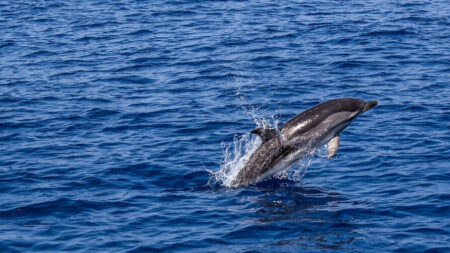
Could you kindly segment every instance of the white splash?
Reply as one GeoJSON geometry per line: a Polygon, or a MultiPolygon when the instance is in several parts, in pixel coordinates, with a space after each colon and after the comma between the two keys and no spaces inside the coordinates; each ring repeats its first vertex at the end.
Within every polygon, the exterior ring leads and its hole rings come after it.
{"type": "Polygon", "coordinates": [[[223,153],[223,157],[222,161],[221,166],[218,171],[212,173],[212,181],[223,185],[227,187],[230,187],[240,171],[245,165],[248,161],[252,154],[254,153],[261,143],[261,140],[257,137],[252,136],[249,134],[245,134],[247,135],[239,136],[235,135],[233,142],[233,144],[226,144],[222,142],[223,153]]]}
{"type": "MultiPolygon", "coordinates": [[[[220,168],[216,172],[207,170],[211,175],[209,183],[217,183],[226,187],[231,187],[238,174],[243,168],[253,154],[261,144],[261,139],[255,135],[249,133],[241,136],[235,135],[232,144],[226,144],[222,142],[223,156],[220,168]]],[[[283,143],[285,139],[278,127],[279,121],[273,115],[271,121],[267,119],[259,112],[259,108],[248,103],[244,94],[241,90],[242,85],[240,80],[234,80],[238,85],[238,90],[236,94],[240,101],[243,112],[250,115],[257,127],[268,128],[274,128],[283,143]]],[[[282,171],[273,177],[286,178],[298,182],[307,173],[307,168],[312,164],[315,151],[311,151],[311,153],[292,168],[287,171],[282,171]]]]}
{"type": "MultiPolygon", "coordinates": [[[[231,187],[238,174],[243,168],[253,154],[261,144],[260,138],[254,135],[246,134],[241,136],[235,135],[232,144],[226,144],[222,142],[223,156],[220,168],[216,171],[207,171],[211,174],[210,183],[217,183],[226,187],[231,187]]],[[[273,177],[281,179],[287,179],[298,182],[305,176],[309,167],[314,163],[326,160],[327,155],[326,148],[324,147],[310,151],[308,155],[297,163],[296,165],[288,170],[283,171],[273,176],[273,177]]]]}
{"type": "MultiPolygon", "coordinates": [[[[211,175],[209,183],[218,183],[227,187],[231,187],[238,174],[243,168],[253,154],[261,144],[261,139],[255,135],[249,133],[241,136],[235,135],[233,140],[233,144],[226,144],[222,142],[223,156],[221,165],[218,171],[208,171],[211,175]]],[[[241,90],[242,85],[240,80],[235,80],[239,85],[236,95],[240,102],[243,112],[251,116],[257,127],[268,128],[272,128],[272,123],[268,120],[259,112],[259,108],[248,103],[244,94],[241,90]]]]}

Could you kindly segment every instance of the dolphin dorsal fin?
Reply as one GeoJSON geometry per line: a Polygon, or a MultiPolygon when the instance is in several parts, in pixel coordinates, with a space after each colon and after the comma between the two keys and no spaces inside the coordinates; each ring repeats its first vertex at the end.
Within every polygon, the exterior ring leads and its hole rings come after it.
{"type": "Polygon", "coordinates": [[[262,139],[263,143],[269,140],[277,135],[275,129],[271,128],[257,128],[251,131],[252,134],[256,134],[262,139]]]}
{"type": "Polygon", "coordinates": [[[340,141],[340,137],[341,136],[337,135],[328,142],[328,158],[330,158],[334,157],[337,153],[339,147],[340,141]]]}

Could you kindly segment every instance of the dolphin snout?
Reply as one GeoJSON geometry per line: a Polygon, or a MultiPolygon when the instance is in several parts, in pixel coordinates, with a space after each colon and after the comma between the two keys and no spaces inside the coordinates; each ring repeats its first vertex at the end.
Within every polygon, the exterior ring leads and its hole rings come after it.
{"type": "Polygon", "coordinates": [[[362,112],[365,112],[374,107],[378,104],[378,101],[369,101],[365,103],[363,108],[362,112]]]}

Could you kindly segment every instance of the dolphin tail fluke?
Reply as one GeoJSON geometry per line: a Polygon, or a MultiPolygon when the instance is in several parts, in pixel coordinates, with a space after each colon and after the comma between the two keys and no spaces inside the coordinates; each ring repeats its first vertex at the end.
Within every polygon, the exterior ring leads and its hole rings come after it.
{"type": "Polygon", "coordinates": [[[328,159],[329,159],[335,156],[337,153],[340,143],[340,137],[341,136],[337,135],[328,142],[328,159]]]}
{"type": "Polygon", "coordinates": [[[257,128],[251,131],[252,134],[256,134],[262,139],[263,143],[267,141],[276,136],[277,136],[276,130],[272,128],[257,128]]]}

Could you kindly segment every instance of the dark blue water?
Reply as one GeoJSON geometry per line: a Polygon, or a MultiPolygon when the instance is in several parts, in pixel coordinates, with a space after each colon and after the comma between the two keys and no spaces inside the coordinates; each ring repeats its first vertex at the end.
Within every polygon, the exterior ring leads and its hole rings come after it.
{"type": "Polygon", "coordinates": [[[47,251],[104,252],[300,252],[450,252],[450,4],[447,0],[427,1],[246,1],[41,1],[0,1],[0,248],[2,252],[47,251]],[[343,132],[338,157],[328,160],[319,155],[312,159],[303,178],[271,179],[256,186],[235,190],[227,188],[208,171],[221,172],[237,144],[263,119],[281,124],[296,114],[318,103],[337,97],[353,97],[379,101],[380,105],[359,118],[343,132]]]}

